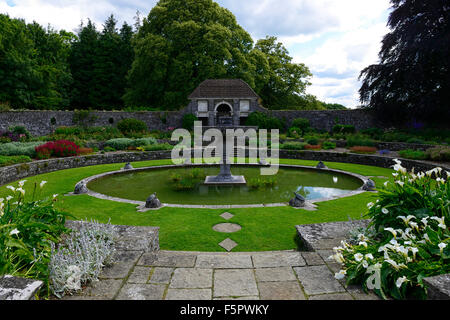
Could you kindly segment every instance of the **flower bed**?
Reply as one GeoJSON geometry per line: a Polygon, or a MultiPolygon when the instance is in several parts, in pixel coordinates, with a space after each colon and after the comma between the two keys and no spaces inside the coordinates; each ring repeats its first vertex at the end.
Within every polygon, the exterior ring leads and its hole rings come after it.
{"type": "Polygon", "coordinates": [[[383,187],[378,188],[380,199],[375,203],[368,203],[369,210],[368,215],[372,220],[371,224],[368,229],[362,231],[353,243],[342,242],[342,246],[335,248],[334,259],[344,265],[343,270],[336,274],[337,279],[347,278],[347,283],[361,283],[365,289],[372,289],[383,298],[390,296],[396,299],[413,298],[426,298],[426,290],[423,282],[424,278],[450,272],[450,231],[446,224],[450,218],[450,172],[438,168],[425,172],[416,173],[412,172],[408,173],[399,160],[395,160],[394,183],[386,182],[383,187]]]}

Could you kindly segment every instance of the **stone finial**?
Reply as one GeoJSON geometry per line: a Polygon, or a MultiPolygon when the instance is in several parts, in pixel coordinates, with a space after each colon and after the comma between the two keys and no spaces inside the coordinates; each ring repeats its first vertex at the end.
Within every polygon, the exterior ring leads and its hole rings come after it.
{"type": "Polygon", "coordinates": [[[321,169],[327,169],[327,165],[326,167],[325,165],[321,160],[316,167],[316,168],[321,169]]]}
{"type": "Polygon", "coordinates": [[[295,208],[304,207],[306,202],[306,199],[301,195],[295,192],[294,191],[295,196],[294,198],[290,200],[289,205],[295,208]]]}
{"type": "Polygon", "coordinates": [[[368,179],[364,184],[362,187],[363,190],[368,191],[375,191],[375,188],[376,186],[374,181],[370,179],[368,179]]]}
{"type": "Polygon", "coordinates": [[[128,162],[124,167],[123,170],[129,170],[133,169],[133,165],[132,167],[131,163],[128,162]]]}
{"type": "Polygon", "coordinates": [[[74,189],[74,194],[86,194],[88,191],[85,181],[84,180],[78,183],[77,183],[74,189]]]}
{"type": "Polygon", "coordinates": [[[159,199],[157,197],[155,192],[154,194],[150,195],[146,201],[145,209],[146,208],[152,209],[159,208],[162,206],[162,205],[159,199]]]}

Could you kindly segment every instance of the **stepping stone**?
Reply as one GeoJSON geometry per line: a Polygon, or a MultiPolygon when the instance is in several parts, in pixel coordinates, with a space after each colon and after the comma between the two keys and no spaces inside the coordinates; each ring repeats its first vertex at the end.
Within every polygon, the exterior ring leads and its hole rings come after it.
{"type": "Polygon", "coordinates": [[[220,246],[229,252],[238,245],[237,243],[229,238],[228,238],[223,241],[219,243],[219,247],[220,246]]]}
{"type": "Polygon", "coordinates": [[[234,217],[234,215],[228,212],[226,212],[220,215],[223,219],[228,220],[229,220],[234,217]]]}
{"type": "Polygon", "coordinates": [[[239,231],[243,229],[242,228],[241,226],[237,224],[227,223],[223,223],[213,226],[213,230],[217,232],[224,233],[234,233],[239,231]]]}

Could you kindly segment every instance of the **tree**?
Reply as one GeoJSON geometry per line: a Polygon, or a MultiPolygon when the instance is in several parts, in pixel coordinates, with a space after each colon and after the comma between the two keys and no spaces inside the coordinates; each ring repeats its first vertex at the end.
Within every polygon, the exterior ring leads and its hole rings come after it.
{"type": "Polygon", "coordinates": [[[67,40],[70,34],[64,31],[57,33],[49,27],[45,29],[35,22],[27,25],[24,20],[12,19],[6,15],[0,14],[0,102],[9,102],[13,108],[44,109],[53,109],[64,108],[68,105],[70,97],[69,90],[71,83],[71,76],[67,64],[67,59],[69,47],[67,40]]]}
{"type": "Polygon", "coordinates": [[[128,77],[129,87],[124,97],[127,106],[140,106],[170,109],[177,109],[187,104],[187,97],[203,80],[211,78],[240,78],[254,86],[254,67],[249,57],[253,44],[251,37],[242,27],[237,24],[236,19],[232,13],[211,0],[160,0],[143,21],[134,42],[135,50],[135,59],[128,77]]]}
{"type": "Polygon", "coordinates": [[[308,68],[303,64],[293,63],[286,48],[282,44],[278,42],[276,37],[267,37],[258,41],[255,46],[254,51],[260,52],[266,57],[267,61],[259,60],[259,63],[267,63],[268,67],[264,65],[256,68],[263,70],[261,74],[262,78],[257,84],[258,88],[257,90],[265,104],[271,108],[278,109],[285,108],[292,105],[293,101],[304,100],[310,99],[312,97],[302,97],[305,93],[306,87],[310,84],[308,80],[312,75],[308,68]]]}
{"type": "Polygon", "coordinates": [[[360,89],[360,99],[366,108],[373,109],[382,118],[396,122],[405,122],[412,119],[427,121],[444,121],[448,123],[450,116],[450,109],[448,105],[450,98],[450,3],[446,0],[419,1],[415,0],[391,0],[392,10],[388,22],[391,32],[384,37],[381,50],[379,54],[380,62],[364,69],[361,73],[362,85],[360,89]]]}
{"type": "Polygon", "coordinates": [[[75,109],[88,109],[96,107],[92,101],[92,89],[95,85],[94,67],[98,50],[99,34],[94,25],[89,18],[86,26],[80,25],[80,29],[77,41],[73,43],[69,61],[73,79],[74,80],[72,92],[72,97],[71,107],[75,109]]]}

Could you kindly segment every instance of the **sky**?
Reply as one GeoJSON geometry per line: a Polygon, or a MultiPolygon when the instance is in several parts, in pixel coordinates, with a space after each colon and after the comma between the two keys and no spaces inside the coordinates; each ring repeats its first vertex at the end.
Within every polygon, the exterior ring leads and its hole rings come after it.
{"type": "MultiPolygon", "coordinates": [[[[236,17],[238,22],[252,37],[255,42],[268,35],[277,37],[287,49],[295,62],[307,64],[313,75],[312,85],[308,87],[307,92],[328,103],[339,103],[351,108],[359,105],[359,89],[361,84],[358,80],[359,72],[369,65],[377,62],[383,36],[390,31],[386,25],[390,10],[389,0],[216,0],[221,6],[230,10],[236,17]]],[[[112,12],[121,24],[124,20],[133,25],[137,10],[146,17],[158,0],[0,0],[0,13],[7,13],[12,17],[23,18],[28,22],[36,21],[46,27],[49,23],[53,28],[76,31],[82,20],[86,22],[88,17],[101,29],[103,22],[112,12]]]]}

